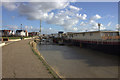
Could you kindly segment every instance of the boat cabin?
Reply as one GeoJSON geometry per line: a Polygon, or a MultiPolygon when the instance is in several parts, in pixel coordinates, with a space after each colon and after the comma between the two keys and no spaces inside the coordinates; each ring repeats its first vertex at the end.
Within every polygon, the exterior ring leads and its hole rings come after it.
{"type": "Polygon", "coordinates": [[[83,32],[75,33],[69,32],[67,33],[68,37],[66,38],[70,39],[81,40],[116,40],[120,39],[120,36],[119,31],[93,31],[91,32],[83,32]]]}

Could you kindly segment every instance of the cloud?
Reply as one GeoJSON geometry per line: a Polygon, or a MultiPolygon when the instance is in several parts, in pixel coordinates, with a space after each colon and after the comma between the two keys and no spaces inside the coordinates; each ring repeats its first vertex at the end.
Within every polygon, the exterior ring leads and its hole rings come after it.
{"type": "Polygon", "coordinates": [[[42,26],[42,34],[46,34],[57,33],[59,31],[55,29],[50,27],[51,28],[43,28],[42,26]]]}
{"type": "Polygon", "coordinates": [[[111,15],[108,15],[104,16],[104,18],[114,18],[116,16],[111,15]]]}
{"type": "Polygon", "coordinates": [[[52,28],[49,28],[49,30],[52,30],[52,28]]]}
{"type": "Polygon", "coordinates": [[[0,8],[2,6],[2,2],[0,0],[0,8]]]}
{"type": "Polygon", "coordinates": [[[82,20],[86,20],[87,15],[85,14],[84,13],[82,17],[81,13],[80,15],[78,14],[76,14],[76,17],[80,18],[82,20]]]}
{"type": "Polygon", "coordinates": [[[120,30],[120,24],[116,24],[116,29],[119,30],[120,30]]]}
{"type": "Polygon", "coordinates": [[[75,27],[74,26],[73,31],[77,31],[79,29],[75,27]]]}
{"type": "Polygon", "coordinates": [[[110,22],[106,25],[109,27],[111,26],[112,22],[110,22]]]}
{"type": "Polygon", "coordinates": [[[100,15],[97,14],[89,19],[93,20],[97,20],[102,18],[100,15]]]}
{"type": "MultiPolygon", "coordinates": [[[[88,30],[91,31],[97,31],[98,30],[98,26],[96,25],[94,26],[90,29],[88,30]]],[[[102,23],[100,29],[101,30],[105,30],[106,29],[102,23]]]]}
{"type": "Polygon", "coordinates": [[[22,29],[16,25],[4,25],[6,26],[2,26],[2,28],[11,30],[15,30],[14,31],[18,29],[22,29]]]}
{"type": "MultiPolygon", "coordinates": [[[[96,21],[97,20],[102,18],[101,16],[97,14],[94,16],[92,16],[89,20],[88,18],[88,22],[84,22],[82,22],[86,20],[87,21],[87,14],[82,14],[81,15],[80,10],[82,10],[82,8],[79,8],[75,6],[69,4],[69,2],[59,1],[57,2],[35,2],[19,3],[4,3],[4,5],[3,6],[9,10],[15,10],[15,9],[19,12],[20,16],[24,16],[29,20],[40,20],[40,18],[43,22],[44,21],[49,24],[53,24],[58,26],[62,26],[63,27],[65,31],[77,31],[81,30],[77,27],[75,26],[78,24],[81,26],[87,27],[85,26],[93,27],[95,31],[95,27],[97,28],[98,25],[96,21]],[[79,21],[81,20],[83,21],[79,24],[79,21]]],[[[25,26],[25,30],[26,29],[30,31],[39,31],[39,28],[35,28],[34,26],[25,26]]],[[[54,30],[51,28],[49,28],[49,30],[54,30]]],[[[44,30],[43,28],[44,32],[46,32],[45,28],[44,30]]],[[[54,31],[56,31],[55,29],[54,31]]]]}
{"type": "Polygon", "coordinates": [[[20,15],[23,16],[24,16],[29,20],[38,20],[42,19],[41,20],[46,22],[50,24],[54,24],[60,26],[64,26],[62,27],[66,30],[75,30],[74,27],[79,21],[79,19],[84,20],[86,19],[87,15],[85,14],[84,13],[82,17],[82,15],[78,15],[78,17],[76,17],[76,13],[77,15],[80,9],[81,11],[81,8],[76,7],[69,4],[69,2],[66,2],[62,1],[64,2],[58,1],[60,2],[35,2],[23,3],[19,3],[19,5],[16,5],[16,3],[10,3],[4,4],[4,7],[10,10],[14,10],[16,9],[18,10],[20,15]],[[54,9],[57,12],[53,12],[54,9]],[[12,7],[7,7],[10,6],[12,7]]]}
{"type": "Polygon", "coordinates": [[[82,9],[83,8],[79,8],[71,5],[68,7],[72,10],[74,10],[78,11],[82,9]]]}
{"type": "MultiPolygon", "coordinates": [[[[83,20],[80,24],[81,27],[82,25],[84,29],[81,31],[87,31],[85,30],[90,31],[94,31],[98,30],[98,22],[96,22],[97,19],[101,19],[101,16],[99,15],[100,16],[96,15],[94,16],[93,16],[87,21],[89,22],[83,22],[83,20]]],[[[107,28],[102,24],[101,23],[100,30],[105,30],[107,28]]]]}
{"type": "Polygon", "coordinates": [[[29,26],[26,25],[26,27],[25,25],[23,29],[28,31],[32,32],[36,31],[34,32],[39,32],[40,28],[39,30],[39,27],[29,26]]]}
{"type": "Polygon", "coordinates": [[[12,2],[3,2],[2,5],[7,9],[11,11],[17,9],[19,5],[18,3],[12,2]]]}
{"type": "Polygon", "coordinates": [[[15,19],[15,16],[11,16],[12,19],[15,19]]]}
{"type": "MultiPolygon", "coordinates": [[[[27,4],[21,4],[18,9],[21,16],[25,16],[28,18],[26,19],[33,20],[38,20],[42,19],[43,20],[47,18],[48,17],[48,13],[46,12],[48,12],[52,9],[50,8],[46,8],[44,5],[44,3],[29,3],[27,4]]],[[[46,7],[48,4],[46,2],[46,7]]],[[[49,7],[50,6],[48,6],[48,7],[49,7]]]]}
{"type": "MultiPolygon", "coordinates": [[[[59,4],[54,2],[48,3],[49,2],[44,3],[40,2],[42,3],[31,3],[24,5],[26,4],[22,4],[19,8],[19,11],[22,16],[26,16],[29,20],[38,20],[42,19],[40,20],[45,21],[50,24],[54,24],[60,26],[64,26],[62,27],[66,30],[71,30],[72,26],[73,26],[78,23],[79,20],[76,18],[72,18],[75,16],[73,11],[72,10],[68,10],[66,7],[67,7],[69,3],[64,2],[60,2],[59,4]],[[66,8],[66,10],[60,10],[57,12],[55,13],[50,11],[54,10],[59,9],[64,9],[66,8]],[[70,13],[72,14],[69,14],[70,13]]],[[[73,9],[73,8],[78,10],[78,8],[76,7],[71,6],[70,8],[73,9]]]]}
{"type": "Polygon", "coordinates": [[[82,22],[81,21],[80,26],[86,26],[87,24],[88,23],[82,22]]]}
{"type": "Polygon", "coordinates": [[[68,4],[69,3],[59,2],[60,3],[54,2],[49,2],[51,3],[47,2],[37,2],[39,3],[35,2],[36,3],[33,2],[31,3],[25,4],[21,4],[18,9],[19,9],[20,14],[24,16],[27,16],[29,20],[30,19],[37,19],[35,20],[40,19],[46,19],[48,17],[48,13],[52,11],[52,10],[59,9],[64,9],[68,4]]]}

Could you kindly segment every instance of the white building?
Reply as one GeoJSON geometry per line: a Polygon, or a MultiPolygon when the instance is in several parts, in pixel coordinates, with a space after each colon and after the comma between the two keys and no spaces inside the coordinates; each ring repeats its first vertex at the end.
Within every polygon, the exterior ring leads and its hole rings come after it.
{"type": "Polygon", "coordinates": [[[28,36],[28,32],[25,30],[16,30],[16,36],[28,36]]]}
{"type": "Polygon", "coordinates": [[[0,30],[0,36],[13,36],[15,34],[13,30],[0,30]]]}

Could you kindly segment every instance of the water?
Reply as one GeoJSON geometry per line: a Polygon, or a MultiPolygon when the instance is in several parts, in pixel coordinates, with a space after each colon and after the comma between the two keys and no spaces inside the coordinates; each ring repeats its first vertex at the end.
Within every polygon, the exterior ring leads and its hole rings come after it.
{"type": "Polygon", "coordinates": [[[118,57],[114,55],[111,55],[100,52],[94,50],[81,48],[79,47],[71,46],[67,46],[51,45],[49,44],[39,45],[39,43],[37,47],[41,54],[52,68],[54,68],[54,69],[61,77],[66,78],[117,78],[118,76],[118,57]]]}

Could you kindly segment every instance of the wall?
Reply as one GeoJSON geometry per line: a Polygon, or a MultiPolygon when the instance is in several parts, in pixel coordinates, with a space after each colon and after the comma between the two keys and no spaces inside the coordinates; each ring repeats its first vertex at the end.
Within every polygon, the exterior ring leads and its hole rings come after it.
{"type": "Polygon", "coordinates": [[[85,33],[74,34],[72,39],[85,40],[95,40],[98,39],[96,40],[102,39],[100,33],[98,32],[94,33],[85,33]],[[84,34],[84,37],[83,35],[84,34]],[[90,36],[90,34],[91,34],[91,35],[90,36]]]}

